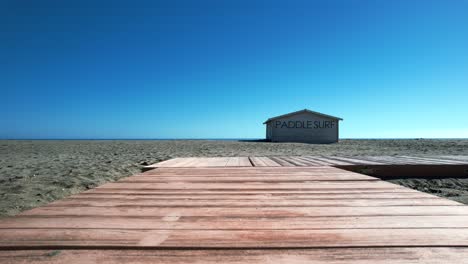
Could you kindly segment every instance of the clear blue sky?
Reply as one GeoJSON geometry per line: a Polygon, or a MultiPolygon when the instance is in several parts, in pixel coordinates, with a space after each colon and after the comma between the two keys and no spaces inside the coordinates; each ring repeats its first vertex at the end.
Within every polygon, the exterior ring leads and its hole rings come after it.
{"type": "Polygon", "coordinates": [[[0,138],[262,138],[266,132],[262,122],[270,117],[306,108],[344,118],[340,133],[343,138],[433,137],[468,137],[468,1],[393,0],[293,1],[214,0],[210,1],[83,1],[0,1],[0,138]]]}

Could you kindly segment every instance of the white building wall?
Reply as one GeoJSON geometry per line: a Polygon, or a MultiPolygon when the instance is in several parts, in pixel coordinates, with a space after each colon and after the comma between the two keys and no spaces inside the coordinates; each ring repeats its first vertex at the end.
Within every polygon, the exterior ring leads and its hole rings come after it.
{"type": "Polygon", "coordinates": [[[267,140],[271,140],[272,134],[272,127],[271,123],[268,123],[267,125],[266,134],[266,138],[267,140]]]}
{"type": "Polygon", "coordinates": [[[339,122],[338,120],[325,117],[311,113],[300,113],[295,115],[273,120],[267,124],[267,134],[269,134],[268,129],[269,125],[271,128],[271,136],[270,140],[274,142],[294,142],[317,143],[333,143],[338,141],[339,122]]]}

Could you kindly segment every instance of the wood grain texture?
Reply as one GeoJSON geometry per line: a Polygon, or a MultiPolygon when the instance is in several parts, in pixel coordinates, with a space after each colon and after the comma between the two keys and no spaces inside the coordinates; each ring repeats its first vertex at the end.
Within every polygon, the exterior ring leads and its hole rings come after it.
{"type": "Polygon", "coordinates": [[[317,174],[319,175],[277,175],[273,176],[265,175],[245,175],[223,176],[208,175],[200,176],[199,175],[178,177],[176,176],[160,176],[156,177],[152,176],[144,176],[128,178],[117,181],[120,182],[148,182],[153,183],[174,181],[175,182],[207,182],[205,183],[214,182],[232,183],[237,182],[293,182],[316,181],[377,181],[378,179],[363,175],[361,176],[357,176],[346,174],[339,174],[323,175],[317,174]]]}
{"type": "Polygon", "coordinates": [[[385,263],[398,264],[420,264],[465,263],[468,258],[468,249],[451,247],[428,248],[422,247],[413,247],[409,248],[337,248],[315,249],[276,249],[254,250],[250,249],[210,250],[84,250],[34,250],[0,251],[0,262],[5,263],[25,263],[58,264],[66,263],[71,264],[94,263],[139,264],[151,263],[158,264],[166,263],[181,264],[189,263],[204,264],[216,264],[225,263],[229,264],[252,263],[269,264],[273,263],[292,264],[302,264],[306,263],[319,264],[381,264],[385,263]]]}
{"type": "Polygon", "coordinates": [[[466,247],[468,242],[468,229],[458,228],[431,228],[355,229],[283,230],[181,230],[169,229],[165,230],[137,229],[92,229],[76,228],[72,229],[48,228],[33,228],[13,229],[3,229],[0,235],[0,248],[4,249],[85,248],[151,248],[155,249],[174,248],[204,249],[231,248],[314,248],[337,247],[378,247],[443,246],[455,246],[466,247]]]}
{"type": "Polygon", "coordinates": [[[151,169],[161,167],[242,167],[246,166],[265,167],[275,167],[279,166],[288,167],[315,166],[338,166],[361,165],[468,165],[468,156],[441,156],[429,157],[403,156],[378,156],[374,157],[366,156],[353,157],[335,156],[282,156],[260,157],[239,157],[221,158],[217,157],[211,158],[176,158],[171,160],[163,161],[145,167],[151,169]]]}
{"type": "Polygon", "coordinates": [[[99,207],[77,206],[72,207],[64,206],[45,206],[24,212],[19,215],[32,216],[75,216],[79,217],[86,216],[129,216],[133,217],[160,216],[197,216],[240,217],[247,217],[256,219],[262,217],[268,218],[283,217],[305,217],[309,216],[326,217],[359,216],[447,216],[451,216],[455,215],[468,216],[468,206],[390,206],[383,208],[379,206],[355,207],[260,207],[254,208],[250,207],[244,208],[216,207],[188,207],[184,208],[164,207],[139,207],[135,206],[121,207],[99,207]]]}
{"type": "Polygon", "coordinates": [[[226,164],[227,167],[252,167],[252,165],[248,157],[231,157],[226,164]]]}
{"type": "Polygon", "coordinates": [[[49,206],[90,206],[94,207],[111,206],[120,207],[124,206],[157,207],[165,207],[169,206],[174,207],[233,207],[237,208],[248,207],[319,207],[329,207],[333,206],[340,207],[379,206],[383,207],[390,206],[411,206],[415,205],[426,206],[431,206],[440,205],[438,206],[462,205],[454,201],[438,198],[434,198],[384,199],[329,199],[273,200],[253,200],[249,199],[239,200],[226,200],[220,199],[214,200],[210,199],[200,200],[193,200],[189,199],[181,200],[157,200],[150,198],[124,198],[102,199],[95,198],[79,199],[71,198],[49,204],[49,206]]]}
{"type": "Polygon", "coordinates": [[[254,167],[280,167],[281,165],[267,157],[249,157],[254,167]]]}
{"type": "MultiPolygon", "coordinates": [[[[17,216],[0,219],[0,262],[73,263],[97,262],[110,263],[194,263],[381,263],[462,263],[468,258],[468,207],[456,202],[396,185],[371,177],[323,165],[328,162],[342,163],[361,162],[364,158],[280,157],[263,158],[229,157],[225,158],[184,158],[165,162],[163,167],[142,173],[24,212],[17,216]],[[270,167],[273,161],[278,166],[270,167]]],[[[406,162],[432,162],[428,158],[400,158],[406,162]]]]}
{"type": "Polygon", "coordinates": [[[116,229],[137,230],[141,229],[164,230],[268,230],[314,230],[337,229],[387,229],[398,228],[402,229],[409,228],[468,228],[468,216],[352,216],[330,217],[309,216],[305,217],[296,216],[292,217],[260,217],[256,218],[244,217],[190,216],[181,216],[177,214],[171,214],[164,216],[135,217],[131,216],[83,216],[79,217],[67,216],[39,216],[33,217],[24,215],[6,219],[0,222],[0,231],[11,229],[44,228],[63,229],[116,229]]]}

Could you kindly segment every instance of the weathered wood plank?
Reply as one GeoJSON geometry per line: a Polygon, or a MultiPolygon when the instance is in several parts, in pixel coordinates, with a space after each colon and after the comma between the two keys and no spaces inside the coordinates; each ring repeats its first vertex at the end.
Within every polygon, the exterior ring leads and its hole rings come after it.
{"type": "Polygon", "coordinates": [[[325,207],[336,206],[383,206],[400,206],[423,205],[429,206],[440,205],[458,205],[463,206],[459,202],[439,198],[383,199],[325,199],[303,200],[261,200],[259,201],[246,199],[244,200],[224,200],[220,199],[216,200],[160,200],[139,198],[111,199],[99,199],[95,198],[83,199],[77,199],[69,198],[56,202],[52,203],[48,206],[141,206],[164,207],[170,206],[175,207],[258,207],[262,206],[269,207],[300,207],[321,206],[325,207]]]}
{"type": "Polygon", "coordinates": [[[313,156],[301,156],[302,159],[305,159],[318,164],[315,166],[332,166],[336,164],[333,164],[320,158],[321,157],[313,156]]]}
{"type": "MultiPolygon", "coordinates": [[[[355,173],[343,171],[328,171],[319,167],[318,169],[308,170],[304,170],[300,171],[298,170],[289,172],[282,170],[278,170],[273,172],[267,171],[262,171],[252,172],[247,170],[248,166],[244,171],[232,171],[228,170],[232,167],[225,167],[225,169],[218,169],[218,171],[190,171],[182,172],[179,174],[173,172],[154,170],[135,175],[136,176],[148,176],[152,175],[159,176],[177,176],[181,177],[200,176],[237,176],[235,175],[244,176],[254,176],[258,175],[261,176],[292,175],[290,176],[299,175],[351,175],[362,176],[364,175],[355,173]]],[[[282,167],[276,167],[279,168],[284,168],[282,167]]]]}
{"type": "Polygon", "coordinates": [[[334,160],[348,162],[354,165],[381,165],[384,164],[379,162],[373,161],[360,159],[359,157],[353,157],[353,158],[337,156],[329,156],[328,159],[332,159],[334,160]]]}
{"type": "Polygon", "coordinates": [[[375,178],[323,165],[367,164],[372,165],[396,162],[403,164],[445,164],[451,161],[420,157],[386,157],[381,160],[358,157],[250,157],[231,157],[227,158],[180,158],[159,163],[162,167],[100,187],[0,221],[0,260],[52,261],[63,262],[84,261],[77,252],[124,262],[140,260],[140,262],[187,262],[216,263],[275,262],[280,259],[288,263],[405,263],[440,260],[444,262],[453,259],[456,264],[468,256],[468,207],[456,202],[381,181],[375,178]],[[45,249],[64,250],[64,254],[53,254],[44,258],[35,254],[45,249]],[[119,249],[120,255],[105,255],[112,249],[119,249]],[[35,251],[8,251],[15,249],[35,249],[35,251]],[[149,251],[139,251],[134,249],[154,249],[149,251]],[[445,256],[431,255],[435,251],[445,256]]]}
{"type": "Polygon", "coordinates": [[[186,158],[176,158],[164,161],[148,166],[147,167],[157,168],[160,167],[190,167],[190,164],[197,163],[197,158],[193,158],[190,157],[186,158]]]}
{"type": "Polygon", "coordinates": [[[220,197],[227,195],[238,194],[243,195],[264,194],[270,194],[274,195],[279,194],[292,195],[299,194],[297,195],[306,194],[356,194],[379,193],[420,193],[418,191],[406,188],[399,188],[359,189],[304,189],[306,190],[290,189],[277,190],[271,189],[252,189],[238,190],[234,189],[230,190],[202,189],[179,189],[175,190],[153,189],[141,189],[121,188],[115,189],[94,189],[86,191],[80,194],[95,193],[103,193],[136,194],[142,194],[149,195],[153,194],[158,195],[200,195],[207,194],[220,195],[220,197]]]}
{"type": "Polygon", "coordinates": [[[308,162],[310,165],[308,166],[330,166],[331,164],[308,157],[304,156],[298,156],[300,157],[295,157],[297,158],[304,161],[308,162]]]}
{"type": "Polygon", "coordinates": [[[285,193],[281,194],[231,194],[227,195],[213,194],[173,194],[169,195],[165,194],[142,194],[134,193],[136,194],[120,193],[98,193],[90,192],[76,195],[69,197],[75,199],[84,199],[97,198],[101,199],[128,198],[130,199],[135,198],[158,199],[163,200],[181,200],[179,199],[188,200],[186,199],[195,200],[250,200],[298,200],[305,199],[303,200],[318,199],[407,199],[430,198],[436,198],[436,196],[424,193],[420,193],[416,192],[412,193],[408,193],[404,192],[400,193],[362,193],[340,194],[327,193],[315,194],[314,193],[294,194],[285,193]]]}
{"type": "MultiPolygon", "coordinates": [[[[468,216],[367,216],[319,217],[315,216],[309,217],[260,217],[256,218],[203,216],[188,217],[175,214],[161,217],[138,217],[120,216],[116,217],[108,216],[103,217],[93,216],[72,217],[58,216],[19,216],[6,218],[0,221],[0,232],[9,229],[39,229],[43,228],[64,229],[122,229],[129,230],[136,229],[173,230],[313,230],[336,229],[380,229],[403,228],[468,228],[468,216]]],[[[461,230],[466,233],[468,230],[461,230]]]]}
{"type": "Polygon", "coordinates": [[[173,158],[168,160],[162,161],[145,167],[148,167],[155,168],[163,166],[170,166],[179,162],[179,160],[183,160],[183,158],[173,158]]]}
{"type": "Polygon", "coordinates": [[[105,184],[95,189],[129,189],[152,190],[156,189],[169,190],[249,190],[315,190],[354,189],[358,189],[362,190],[369,189],[401,189],[406,187],[400,186],[378,181],[351,181],[343,183],[338,181],[308,181],[303,183],[294,183],[282,182],[273,184],[271,183],[251,182],[222,184],[224,183],[180,183],[176,182],[160,183],[147,183],[125,182],[117,182],[105,184]]]}
{"type": "Polygon", "coordinates": [[[161,162],[148,166],[149,167],[163,167],[161,168],[168,167],[225,167],[231,158],[227,157],[219,157],[205,158],[202,157],[198,158],[177,158],[161,162]]]}
{"type": "Polygon", "coordinates": [[[228,157],[214,157],[212,158],[198,158],[196,163],[191,166],[192,167],[226,167],[227,164],[230,158],[228,157]]]}
{"type": "Polygon", "coordinates": [[[294,167],[295,165],[285,160],[281,157],[269,157],[269,158],[282,166],[289,167],[294,167]]]}
{"type": "Polygon", "coordinates": [[[294,156],[268,157],[241,157],[221,158],[217,157],[213,158],[176,158],[147,166],[147,168],[168,167],[205,167],[244,166],[251,166],[250,162],[245,162],[250,159],[254,166],[262,167],[279,166],[291,167],[300,166],[319,166],[326,165],[330,166],[355,165],[414,165],[432,165],[436,164],[443,165],[459,165],[468,164],[468,157],[464,156],[438,156],[430,157],[408,156],[376,156],[375,157],[367,156],[346,157],[340,156],[324,156],[320,157],[314,156],[294,156]]]}
{"type": "Polygon", "coordinates": [[[164,183],[173,182],[194,182],[192,183],[200,182],[215,183],[224,182],[228,183],[239,182],[291,182],[318,181],[379,181],[379,179],[364,175],[355,177],[357,176],[346,174],[339,174],[333,175],[330,175],[289,175],[283,175],[269,176],[259,175],[261,176],[254,175],[250,176],[248,175],[226,176],[186,176],[182,177],[172,176],[149,176],[129,177],[118,181],[119,183],[130,182],[146,182],[159,183],[166,182],[164,183]]]}
{"type": "Polygon", "coordinates": [[[95,247],[118,248],[152,248],[156,249],[173,248],[184,249],[203,248],[259,248],[314,248],[337,247],[384,247],[451,246],[468,246],[468,229],[458,228],[434,228],[406,229],[402,228],[388,229],[333,229],[311,230],[180,230],[152,230],[146,229],[140,230],[118,229],[4,229],[0,234],[0,249],[40,249],[45,247],[60,249],[66,247],[84,248],[95,247]]]}
{"type": "Polygon", "coordinates": [[[285,161],[290,163],[291,164],[295,166],[300,166],[304,167],[309,166],[314,166],[314,164],[309,163],[311,162],[301,160],[294,157],[293,156],[289,157],[284,156],[282,157],[278,157],[285,161]]]}
{"type": "Polygon", "coordinates": [[[250,162],[248,157],[230,157],[226,165],[228,167],[252,167],[252,165],[250,162]]]}
{"type": "Polygon", "coordinates": [[[442,247],[378,248],[371,248],[335,248],[313,249],[275,249],[251,250],[239,249],[215,250],[99,250],[34,250],[0,251],[0,261],[6,263],[29,263],[52,264],[64,263],[71,264],[91,263],[142,264],[149,263],[160,264],[167,263],[180,264],[184,263],[207,264],[255,263],[264,264],[278,263],[299,264],[307,263],[316,264],[381,264],[385,263],[400,264],[425,264],[448,263],[464,263],[468,256],[468,248],[442,247]]]}
{"type": "Polygon", "coordinates": [[[268,157],[259,157],[266,166],[271,167],[280,167],[282,166],[270,158],[268,157]]]}
{"type": "Polygon", "coordinates": [[[314,157],[314,159],[328,163],[332,165],[354,165],[354,163],[347,162],[333,159],[329,157],[322,156],[320,157],[314,157]]]}
{"type": "Polygon", "coordinates": [[[359,216],[420,216],[429,215],[440,216],[461,215],[468,216],[468,206],[389,206],[384,208],[368,206],[369,207],[260,207],[256,208],[250,207],[245,208],[219,207],[202,207],[198,208],[192,207],[181,208],[167,207],[140,207],[136,206],[118,207],[102,207],[80,206],[69,207],[67,206],[45,206],[26,211],[20,214],[28,216],[131,216],[135,217],[144,216],[206,216],[229,217],[249,217],[253,218],[270,217],[305,217],[309,216],[326,217],[359,216]]]}
{"type": "Polygon", "coordinates": [[[252,162],[253,166],[258,167],[280,167],[281,165],[279,164],[267,157],[249,157],[250,161],[252,162]]]}
{"type": "MultiPolygon", "coordinates": [[[[258,171],[269,171],[274,172],[279,170],[286,171],[300,171],[313,169],[332,170],[337,171],[341,170],[338,168],[327,166],[321,166],[299,167],[290,167],[282,168],[280,166],[276,168],[272,167],[261,167],[243,168],[239,168],[233,167],[223,168],[224,170],[231,171],[239,171],[243,170],[250,171],[254,173],[258,171]]],[[[180,167],[182,168],[167,167],[162,168],[158,168],[157,170],[177,173],[180,172],[189,171],[193,168],[180,167]]],[[[196,170],[199,171],[219,171],[220,168],[212,167],[197,167],[196,170]]],[[[271,160],[271,157],[266,159],[271,160]]]]}
{"type": "Polygon", "coordinates": [[[249,157],[249,158],[252,163],[254,167],[263,167],[267,166],[265,162],[259,157],[249,157]]]}

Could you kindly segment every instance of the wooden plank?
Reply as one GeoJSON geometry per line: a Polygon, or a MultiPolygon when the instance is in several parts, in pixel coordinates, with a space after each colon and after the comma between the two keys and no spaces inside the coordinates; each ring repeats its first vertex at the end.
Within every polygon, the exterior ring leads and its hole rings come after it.
{"type": "Polygon", "coordinates": [[[296,157],[299,159],[307,162],[311,165],[309,166],[330,166],[331,164],[322,161],[316,160],[312,158],[303,156],[299,156],[301,157],[296,157]]]}
{"type": "Polygon", "coordinates": [[[249,158],[253,165],[253,166],[258,167],[280,167],[281,165],[272,160],[268,157],[255,157],[251,156],[249,158]]]}
{"type": "Polygon", "coordinates": [[[181,158],[179,162],[178,163],[162,166],[160,167],[192,167],[197,164],[198,164],[199,160],[199,158],[188,157],[186,158],[181,158]]]}
{"type": "Polygon", "coordinates": [[[99,207],[77,206],[72,207],[64,206],[45,206],[26,211],[20,214],[28,216],[132,216],[136,217],[157,216],[206,216],[229,217],[249,217],[253,218],[270,217],[304,217],[308,216],[327,217],[358,216],[412,216],[437,215],[441,216],[460,215],[468,216],[468,206],[389,206],[384,208],[368,206],[369,207],[263,207],[255,208],[249,207],[245,208],[219,207],[203,208],[205,207],[195,208],[189,207],[185,208],[163,207],[139,207],[135,206],[125,207],[99,207]]]}
{"type": "Polygon", "coordinates": [[[227,164],[231,158],[227,157],[217,157],[213,158],[204,158],[204,162],[202,162],[195,167],[226,167],[227,164]]]}
{"type": "MultiPolygon", "coordinates": [[[[294,166],[311,166],[311,164],[310,162],[307,162],[296,158],[291,156],[292,157],[288,157],[282,156],[284,157],[278,157],[287,162],[288,162],[294,166]]],[[[313,164],[312,164],[313,167],[315,165],[313,164]]]]}
{"type": "Polygon", "coordinates": [[[193,158],[189,157],[187,158],[176,158],[161,162],[152,165],[150,166],[155,168],[159,167],[184,167],[189,165],[189,164],[197,161],[197,158],[193,158]]]}
{"type": "Polygon", "coordinates": [[[245,167],[253,167],[251,162],[250,161],[249,157],[241,157],[240,160],[240,166],[245,167]]]}
{"type": "Polygon", "coordinates": [[[271,167],[280,167],[282,166],[270,158],[268,157],[260,157],[260,159],[264,162],[266,166],[271,167]]]}
{"type": "MultiPolygon", "coordinates": [[[[179,175],[172,173],[158,172],[148,173],[146,172],[141,174],[133,175],[136,177],[148,176],[167,177],[181,178],[194,177],[233,177],[237,176],[244,177],[254,177],[261,176],[266,177],[285,176],[289,176],[293,177],[298,176],[321,176],[325,177],[334,176],[341,176],[354,177],[358,179],[368,175],[359,174],[341,171],[337,172],[313,171],[300,171],[288,173],[289,172],[278,171],[275,173],[264,172],[252,173],[248,172],[236,173],[225,172],[213,173],[206,173],[202,171],[196,171],[192,173],[187,173],[183,175],[179,175]]],[[[372,176],[368,176],[369,180],[372,176]]]]}
{"type": "Polygon", "coordinates": [[[211,199],[216,200],[277,200],[299,200],[322,199],[406,199],[429,198],[438,198],[438,197],[430,194],[414,192],[416,193],[373,193],[333,194],[323,193],[319,194],[309,193],[301,194],[291,194],[287,193],[279,194],[232,194],[228,195],[210,194],[178,194],[174,195],[160,194],[144,194],[112,193],[96,193],[90,192],[90,193],[75,195],[68,198],[77,199],[85,199],[96,198],[101,199],[126,198],[130,199],[139,198],[151,199],[170,200],[188,200],[186,199],[195,200],[207,200],[211,199]]]}
{"type": "Polygon", "coordinates": [[[201,157],[199,158],[177,158],[162,162],[151,165],[150,167],[225,167],[231,158],[227,157],[201,157]]]}
{"type": "Polygon", "coordinates": [[[0,234],[0,249],[35,249],[54,248],[58,249],[72,247],[77,249],[94,247],[117,248],[150,248],[155,249],[174,248],[181,249],[249,248],[255,249],[268,248],[315,248],[338,247],[398,247],[439,246],[446,247],[451,246],[468,247],[468,229],[458,228],[427,228],[406,229],[402,228],[386,229],[334,229],[312,230],[180,230],[158,230],[144,229],[140,230],[118,229],[57,229],[4,229],[0,234]]]}
{"type": "Polygon", "coordinates": [[[185,162],[183,163],[178,164],[170,167],[197,167],[200,162],[200,158],[187,158],[185,162]]]}
{"type": "Polygon", "coordinates": [[[423,205],[429,206],[440,205],[463,205],[457,202],[445,199],[438,198],[384,199],[325,199],[303,200],[247,200],[224,200],[220,199],[216,200],[160,200],[139,198],[111,199],[99,199],[95,198],[83,199],[77,199],[70,198],[52,203],[49,206],[137,206],[165,207],[169,206],[176,207],[258,207],[286,207],[284,206],[298,207],[323,206],[321,207],[340,206],[346,207],[353,206],[400,206],[423,205]]]}
{"type": "Polygon", "coordinates": [[[240,157],[229,157],[227,162],[226,165],[228,167],[239,167],[239,163],[240,163],[239,161],[240,157]]]}
{"type": "Polygon", "coordinates": [[[303,162],[307,164],[307,166],[312,167],[318,166],[321,167],[325,166],[329,166],[330,165],[325,165],[324,162],[322,162],[310,159],[307,159],[301,156],[295,156],[294,158],[303,162]]]}
{"type": "Polygon", "coordinates": [[[180,162],[178,161],[183,159],[181,158],[175,158],[171,159],[163,161],[147,166],[145,167],[157,168],[157,167],[169,165],[170,166],[172,164],[176,164],[174,163],[180,162]]]}
{"type": "Polygon", "coordinates": [[[199,162],[203,159],[201,158],[184,158],[183,162],[180,162],[176,164],[172,164],[167,166],[160,166],[160,168],[169,168],[176,167],[174,168],[181,167],[195,167],[193,166],[199,164],[199,162]]]}
{"type": "MultiPolygon", "coordinates": [[[[405,191],[404,188],[383,187],[381,188],[348,188],[344,186],[338,186],[342,188],[315,188],[311,187],[303,188],[278,188],[274,189],[260,188],[255,188],[233,189],[227,188],[205,189],[199,189],[189,188],[185,189],[181,188],[163,189],[150,187],[137,189],[131,188],[127,188],[125,186],[121,187],[103,188],[97,189],[101,192],[138,193],[175,193],[173,192],[182,193],[195,193],[193,192],[202,193],[218,194],[227,193],[300,193],[350,193],[373,192],[396,192],[405,191]]],[[[408,190],[408,192],[418,192],[415,190],[408,190]]]]}
{"type": "Polygon", "coordinates": [[[244,166],[251,166],[250,162],[246,162],[250,159],[254,166],[262,167],[277,166],[284,166],[288,167],[295,166],[340,165],[377,165],[392,164],[397,165],[448,164],[468,164],[468,157],[464,156],[446,156],[428,157],[406,156],[359,156],[355,157],[331,156],[324,156],[320,157],[314,156],[303,156],[297,157],[293,156],[271,157],[249,157],[213,158],[176,158],[160,162],[146,167],[148,168],[165,167],[205,167],[244,166]]]}
{"type": "Polygon", "coordinates": [[[226,165],[228,167],[252,167],[252,165],[250,162],[248,157],[230,157],[226,165]]]}
{"type": "Polygon", "coordinates": [[[269,157],[269,158],[282,166],[288,167],[292,167],[297,166],[285,160],[281,157],[269,157]]]}
{"type": "MultiPolygon", "coordinates": [[[[383,162],[361,157],[313,157],[250,157],[180,158],[161,163],[163,167],[96,188],[0,221],[0,260],[28,260],[50,261],[33,254],[46,249],[86,252],[93,248],[94,256],[117,248],[125,256],[122,260],[149,262],[161,252],[178,252],[164,255],[176,262],[192,262],[196,260],[221,263],[232,261],[239,263],[284,260],[288,263],[307,262],[316,258],[324,263],[337,260],[347,264],[354,256],[365,263],[398,263],[399,255],[402,263],[414,260],[419,264],[421,259],[432,261],[438,257],[425,257],[436,249],[449,255],[439,260],[465,260],[466,251],[456,251],[456,247],[468,248],[468,207],[459,203],[382,181],[375,178],[323,165],[328,164],[379,164],[395,162],[424,164],[432,162],[440,164],[447,161],[415,157],[385,157],[383,162]],[[316,252],[335,250],[331,260],[316,252]],[[302,253],[280,254],[293,249],[297,252],[309,252],[305,258],[302,253]],[[184,257],[183,252],[195,255],[202,254],[202,258],[184,257]],[[246,249],[249,257],[238,254],[246,249]],[[390,257],[385,257],[386,249],[391,251],[390,257]],[[273,164],[292,167],[269,167],[273,164]],[[367,256],[357,254],[366,249],[367,256]],[[128,257],[127,253],[133,250],[135,255],[128,257]],[[8,251],[21,249],[34,251],[8,251]],[[145,252],[137,249],[153,249],[145,252]],[[224,252],[220,256],[214,252],[224,252]]],[[[114,257],[103,254],[104,258],[114,257]]]]}
{"type": "Polygon", "coordinates": [[[265,189],[229,190],[221,190],[211,189],[207,190],[203,189],[179,189],[175,190],[153,189],[133,189],[129,188],[107,189],[94,189],[86,191],[80,194],[95,193],[109,193],[132,194],[144,194],[185,195],[191,195],[208,194],[219,195],[244,194],[291,194],[289,195],[298,194],[353,194],[376,193],[420,193],[422,192],[407,188],[395,188],[366,189],[307,189],[303,190],[291,189],[276,190],[272,189],[265,189]]]}
{"type": "Polygon", "coordinates": [[[225,264],[254,263],[264,264],[279,263],[301,264],[305,263],[322,264],[380,264],[384,263],[405,264],[464,263],[468,256],[468,248],[446,247],[440,247],[378,248],[373,247],[369,248],[345,248],[303,249],[265,249],[261,250],[243,249],[208,250],[138,250],[132,249],[120,250],[34,250],[0,251],[0,261],[6,263],[32,263],[49,264],[64,263],[71,264],[94,263],[114,263],[118,264],[151,263],[157,264],[170,263],[179,264],[183,263],[212,264],[227,263],[225,264]]]}
{"type": "Polygon", "coordinates": [[[335,171],[348,172],[338,168],[327,166],[322,166],[300,167],[284,167],[278,166],[280,167],[254,167],[248,168],[228,167],[224,168],[208,167],[197,167],[194,171],[194,168],[180,167],[182,168],[173,168],[169,167],[159,168],[145,173],[153,172],[157,171],[164,172],[182,174],[189,172],[198,171],[218,173],[227,172],[245,172],[247,171],[253,173],[273,172],[272,173],[279,171],[287,172],[308,171],[312,171],[316,170],[329,172],[330,171],[335,171]]]}
{"type": "Polygon", "coordinates": [[[260,158],[262,157],[249,157],[250,161],[252,162],[253,166],[258,167],[265,167],[268,165],[260,158]]]}
{"type": "Polygon", "coordinates": [[[332,164],[333,165],[354,165],[354,163],[347,162],[343,161],[336,160],[329,157],[322,156],[320,157],[314,157],[315,160],[317,160],[332,164]]]}
{"type": "Polygon", "coordinates": [[[364,160],[357,157],[349,158],[350,157],[332,156],[327,157],[327,158],[336,160],[341,161],[348,162],[354,165],[382,165],[383,163],[368,160],[364,160]]]}
{"type": "MultiPolygon", "coordinates": [[[[313,175],[353,175],[357,177],[362,177],[362,174],[352,173],[354,172],[338,171],[328,171],[319,169],[313,170],[293,171],[289,172],[282,170],[278,170],[274,172],[264,171],[258,171],[254,173],[247,171],[239,171],[219,170],[218,172],[214,171],[206,171],[196,170],[188,171],[179,174],[171,172],[159,171],[159,168],[154,170],[145,172],[133,176],[174,176],[181,177],[200,176],[204,177],[215,176],[254,176],[275,176],[277,175],[282,176],[289,175],[293,176],[296,175],[300,176],[313,175]]],[[[226,169],[231,167],[225,167],[226,169]]]]}
{"type": "Polygon", "coordinates": [[[381,181],[349,181],[344,184],[340,182],[332,181],[307,181],[308,184],[294,183],[287,183],[289,182],[272,184],[264,183],[251,183],[253,182],[224,184],[222,183],[180,183],[176,182],[160,183],[146,183],[124,182],[118,182],[108,183],[96,188],[97,189],[118,189],[123,188],[130,189],[163,189],[167,190],[192,189],[200,190],[203,189],[207,190],[211,189],[224,190],[230,190],[234,189],[241,190],[249,189],[256,190],[277,190],[288,189],[301,190],[334,189],[373,189],[390,188],[401,189],[405,187],[381,181]]]}
{"type": "Polygon", "coordinates": [[[302,156],[301,158],[309,160],[313,162],[317,163],[317,166],[332,166],[336,164],[334,164],[324,160],[319,157],[315,156],[302,156]]]}
{"type": "MultiPolygon", "coordinates": [[[[314,230],[337,229],[380,229],[403,228],[468,228],[468,216],[373,216],[315,217],[276,217],[268,218],[264,217],[254,218],[201,216],[191,217],[183,217],[176,214],[162,217],[140,217],[119,216],[115,217],[109,216],[102,217],[94,216],[71,217],[61,216],[19,216],[2,219],[0,223],[0,232],[9,229],[45,229],[49,228],[58,229],[120,229],[131,230],[135,229],[174,230],[314,230]]],[[[460,231],[468,234],[468,229],[460,231]]]]}
{"type": "Polygon", "coordinates": [[[301,175],[297,176],[293,175],[262,176],[249,176],[245,175],[233,176],[186,176],[182,177],[170,176],[172,177],[164,176],[150,176],[130,177],[117,181],[121,183],[128,182],[150,182],[154,183],[163,182],[213,182],[211,183],[220,182],[290,182],[319,181],[380,181],[376,178],[364,175],[360,176],[356,176],[347,174],[325,175],[315,175],[305,176],[301,175]]]}

